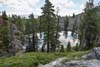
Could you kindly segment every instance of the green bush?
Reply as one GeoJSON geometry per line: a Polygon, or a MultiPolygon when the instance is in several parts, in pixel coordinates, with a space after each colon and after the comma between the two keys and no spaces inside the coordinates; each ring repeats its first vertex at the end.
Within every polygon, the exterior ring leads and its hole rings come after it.
{"type": "Polygon", "coordinates": [[[53,54],[41,53],[27,53],[25,54],[21,56],[22,55],[8,58],[6,58],[3,59],[2,57],[0,60],[0,67],[36,67],[39,63],[44,64],[45,64],[55,59],[56,58],[53,54]]]}
{"type": "Polygon", "coordinates": [[[63,52],[49,53],[33,53],[29,52],[31,53],[26,53],[22,55],[12,57],[6,58],[0,58],[0,67],[35,67],[39,64],[46,64],[56,59],[57,58],[61,57],[65,57],[72,58],[78,56],[79,57],[86,53],[87,52],[63,52]]]}
{"type": "Polygon", "coordinates": [[[61,45],[61,49],[60,52],[64,52],[64,47],[65,46],[61,45]]]}

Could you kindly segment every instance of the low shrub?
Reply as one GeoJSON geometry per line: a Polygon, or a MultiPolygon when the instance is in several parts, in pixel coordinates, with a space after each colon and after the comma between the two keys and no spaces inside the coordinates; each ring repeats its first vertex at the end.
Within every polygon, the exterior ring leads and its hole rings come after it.
{"type": "Polygon", "coordinates": [[[35,67],[39,64],[46,64],[56,59],[57,58],[62,57],[66,57],[70,58],[78,56],[79,57],[86,53],[87,52],[63,52],[49,53],[39,53],[35,52],[37,53],[32,52],[30,53],[26,53],[22,55],[15,56],[7,58],[0,58],[0,67],[35,67]]]}

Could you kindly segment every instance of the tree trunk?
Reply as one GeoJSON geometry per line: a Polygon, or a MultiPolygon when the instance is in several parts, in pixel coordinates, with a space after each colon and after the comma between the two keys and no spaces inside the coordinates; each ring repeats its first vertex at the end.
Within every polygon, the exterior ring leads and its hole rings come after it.
{"type": "Polygon", "coordinates": [[[35,43],[36,45],[35,39],[35,35],[33,31],[32,42],[33,46],[32,44],[33,48],[31,49],[35,52],[36,51],[35,48],[36,50],[35,45],[36,47],[35,43]]]}

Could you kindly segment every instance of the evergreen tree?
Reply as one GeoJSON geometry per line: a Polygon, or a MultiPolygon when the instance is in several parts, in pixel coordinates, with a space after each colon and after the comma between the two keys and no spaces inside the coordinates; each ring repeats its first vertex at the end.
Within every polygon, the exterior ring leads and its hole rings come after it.
{"type": "Polygon", "coordinates": [[[7,22],[8,18],[5,10],[4,12],[2,12],[3,23],[6,25],[9,24],[7,22]]]}
{"type": "Polygon", "coordinates": [[[71,51],[71,46],[70,42],[68,42],[67,47],[67,51],[71,51]]]}
{"type": "Polygon", "coordinates": [[[2,13],[3,24],[4,25],[0,26],[0,33],[2,41],[4,52],[6,50],[8,53],[9,40],[9,36],[8,31],[9,33],[8,22],[8,18],[6,12],[5,11],[3,12],[2,13]]]}
{"type": "Polygon", "coordinates": [[[72,30],[72,34],[71,34],[74,38],[74,34],[77,28],[77,19],[75,18],[75,14],[73,14],[73,18],[74,22],[72,30]]]}
{"type": "Polygon", "coordinates": [[[33,52],[31,51],[36,52],[38,47],[37,48],[38,44],[37,46],[38,42],[37,31],[38,31],[37,26],[38,24],[36,19],[35,19],[33,14],[30,14],[29,16],[29,20],[28,18],[27,21],[25,24],[25,34],[29,35],[28,36],[29,42],[27,47],[27,51],[31,52],[33,52]],[[31,35],[32,33],[32,37],[31,35]],[[30,38],[30,36],[31,36],[31,37],[30,38]],[[31,39],[32,39],[32,40],[31,41],[31,39]]]}
{"type": "Polygon", "coordinates": [[[42,23],[45,37],[44,38],[45,41],[47,45],[47,52],[50,52],[50,46],[51,48],[51,49],[54,48],[55,44],[56,46],[55,42],[56,38],[55,39],[55,34],[56,24],[55,19],[54,8],[53,10],[54,7],[50,1],[49,0],[45,0],[45,4],[43,8],[42,6],[42,19],[43,17],[42,21],[44,21],[42,23]],[[53,47],[52,47],[52,46],[53,46],[53,47]]]}
{"type": "Polygon", "coordinates": [[[17,16],[16,21],[15,21],[18,28],[18,30],[21,30],[19,31],[24,32],[24,26],[23,19],[19,16],[17,16]]]}
{"type": "Polygon", "coordinates": [[[43,30],[42,28],[41,19],[43,17],[39,16],[39,26],[40,38],[42,38],[42,34],[43,30]]]}
{"type": "Polygon", "coordinates": [[[33,30],[32,39],[32,45],[33,47],[32,48],[34,52],[37,51],[37,43],[38,39],[37,35],[33,30]]]}
{"type": "Polygon", "coordinates": [[[45,39],[41,36],[43,36],[43,32],[44,28],[43,30],[42,19],[44,17],[40,16],[39,17],[39,27],[40,37],[39,35],[40,39],[41,39],[43,40],[43,44],[41,48],[41,51],[44,52],[45,50],[45,39]]]}
{"type": "Polygon", "coordinates": [[[20,16],[14,15],[13,14],[11,18],[12,18],[13,21],[14,19],[14,22],[18,28],[18,30],[22,32],[23,34],[25,32],[25,28],[24,30],[25,26],[24,21],[23,20],[27,21],[25,19],[20,16]]]}
{"type": "Polygon", "coordinates": [[[28,29],[30,28],[30,33],[28,34],[32,34],[32,43],[30,40],[30,44],[29,44],[31,49],[29,50],[31,51],[35,51],[33,52],[37,51],[37,43],[38,39],[36,31],[37,31],[37,29],[35,25],[37,25],[35,21],[34,15],[32,14],[29,15],[29,21],[28,19],[29,25],[30,27],[28,29]]]}
{"type": "Polygon", "coordinates": [[[45,42],[44,42],[41,49],[42,52],[45,52],[45,42]]]}
{"type": "Polygon", "coordinates": [[[61,46],[59,45],[60,41],[59,41],[59,31],[60,31],[60,26],[59,26],[60,21],[59,20],[60,20],[60,16],[59,16],[59,8],[57,8],[57,14],[56,14],[56,19],[57,21],[56,21],[56,25],[55,26],[56,26],[56,30],[55,31],[56,31],[55,39],[54,40],[55,40],[55,43],[53,41],[54,45],[51,44],[53,49],[51,49],[54,52],[57,47],[61,46]],[[56,44],[56,45],[55,45],[56,44]]]}
{"type": "Polygon", "coordinates": [[[75,51],[78,51],[79,49],[79,47],[78,42],[75,47],[75,51]]]}
{"type": "Polygon", "coordinates": [[[64,47],[65,46],[61,45],[61,49],[60,52],[64,52],[64,47]]]}
{"type": "Polygon", "coordinates": [[[88,11],[87,9],[83,17],[82,22],[80,26],[80,32],[81,32],[80,36],[82,39],[82,41],[81,46],[83,49],[89,49],[93,48],[94,44],[95,44],[96,36],[97,34],[98,36],[99,31],[98,26],[97,17],[96,19],[97,15],[95,9],[89,9],[88,11]],[[85,43],[85,44],[84,46],[83,44],[85,43]],[[83,45],[83,46],[83,48],[82,46],[83,45]]]}
{"type": "Polygon", "coordinates": [[[66,38],[67,38],[67,34],[68,30],[67,32],[69,21],[68,17],[66,15],[64,23],[64,30],[65,34],[64,32],[66,38]]]}

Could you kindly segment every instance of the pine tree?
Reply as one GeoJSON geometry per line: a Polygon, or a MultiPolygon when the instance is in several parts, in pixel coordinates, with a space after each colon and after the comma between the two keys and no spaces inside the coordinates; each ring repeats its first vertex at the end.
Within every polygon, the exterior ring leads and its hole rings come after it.
{"type": "Polygon", "coordinates": [[[86,50],[93,48],[95,43],[96,38],[96,34],[97,36],[99,31],[98,27],[99,29],[97,20],[96,16],[97,18],[97,14],[95,10],[96,9],[90,9],[86,11],[83,17],[82,22],[80,26],[80,30],[81,34],[80,37],[81,35],[82,39],[81,47],[84,49],[88,49],[86,50]],[[83,48],[82,45],[85,46],[83,48]],[[85,43],[85,45],[84,45],[83,44],[85,43]]]}
{"type": "Polygon", "coordinates": [[[40,15],[39,18],[39,26],[40,38],[42,38],[42,34],[43,30],[41,21],[42,17],[40,15]]]}
{"type": "Polygon", "coordinates": [[[50,1],[49,0],[45,0],[45,4],[43,8],[42,6],[42,15],[43,19],[41,20],[43,20],[42,24],[44,27],[43,28],[45,37],[44,38],[45,42],[46,40],[47,48],[47,52],[50,52],[50,47],[53,48],[52,46],[55,46],[55,32],[56,26],[55,19],[54,8],[53,10],[54,7],[50,1]]]}
{"type": "Polygon", "coordinates": [[[24,24],[21,17],[19,16],[17,16],[16,21],[15,21],[18,28],[18,30],[21,30],[19,31],[24,32],[24,24]]]}
{"type": "Polygon", "coordinates": [[[64,23],[64,30],[65,34],[64,32],[66,38],[67,38],[67,34],[68,30],[67,32],[69,21],[68,17],[66,15],[64,23]]]}
{"type": "Polygon", "coordinates": [[[61,49],[60,52],[64,52],[64,47],[65,46],[61,45],[61,49]]]}
{"type": "Polygon", "coordinates": [[[43,43],[41,50],[43,52],[45,52],[45,43],[43,43]]]}
{"type": "Polygon", "coordinates": [[[36,52],[38,47],[37,48],[38,44],[37,46],[38,41],[37,32],[38,31],[37,27],[38,23],[37,23],[36,19],[35,19],[33,14],[31,14],[29,15],[29,19],[27,19],[27,22],[25,24],[25,34],[29,35],[28,36],[29,42],[27,47],[27,51],[31,52],[33,52],[31,51],[36,52]],[[29,34],[32,34],[32,37],[30,37],[31,35],[29,34]],[[31,39],[32,39],[32,40],[31,41],[31,39]]]}
{"type": "Polygon", "coordinates": [[[71,34],[74,38],[74,34],[77,28],[77,19],[75,18],[75,14],[73,14],[73,18],[74,22],[72,30],[72,34],[71,34]]]}
{"type": "Polygon", "coordinates": [[[9,33],[8,24],[8,18],[6,12],[5,11],[3,12],[2,13],[3,24],[0,28],[0,33],[2,37],[2,40],[4,48],[8,53],[9,40],[9,36],[8,31],[9,33]]]}
{"type": "Polygon", "coordinates": [[[78,42],[75,47],[75,51],[78,51],[79,49],[79,47],[78,42]]]}
{"type": "MultiPolygon", "coordinates": [[[[54,45],[52,46],[53,49],[52,50],[54,52],[57,47],[61,46],[59,45],[60,41],[59,41],[59,31],[60,31],[60,26],[59,26],[60,21],[59,21],[60,20],[60,16],[59,16],[59,8],[57,7],[57,14],[56,14],[56,25],[55,26],[56,26],[56,30],[55,31],[57,32],[55,33],[56,35],[55,35],[55,39],[54,39],[55,43],[53,41],[54,45]],[[55,45],[55,44],[57,44],[55,45]]],[[[52,44],[51,44],[52,45],[52,44]]]]}
{"type": "Polygon", "coordinates": [[[37,29],[35,25],[36,25],[35,19],[33,14],[30,14],[29,17],[29,22],[31,23],[31,27],[29,28],[31,28],[31,32],[30,32],[32,35],[32,43],[30,47],[32,52],[33,50],[34,52],[37,51],[37,43],[38,39],[36,31],[37,29]]]}
{"type": "Polygon", "coordinates": [[[71,51],[71,46],[70,42],[68,42],[67,47],[67,51],[71,51]]]}
{"type": "Polygon", "coordinates": [[[3,23],[6,25],[7,25],[7,22],[8,18],[5,10],[4,12],[2,12],[3,23]]]}

